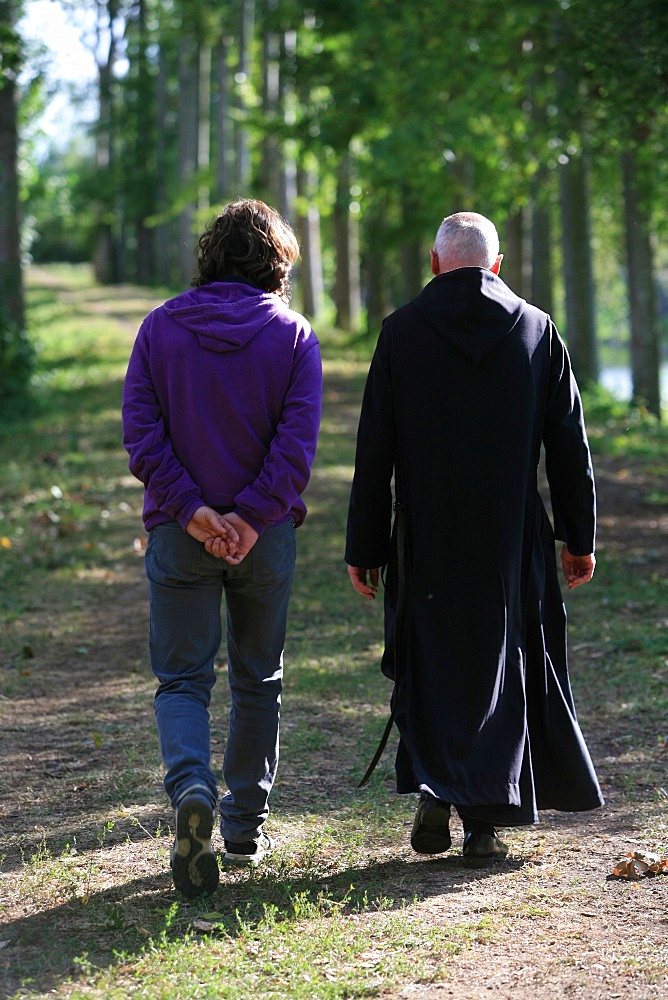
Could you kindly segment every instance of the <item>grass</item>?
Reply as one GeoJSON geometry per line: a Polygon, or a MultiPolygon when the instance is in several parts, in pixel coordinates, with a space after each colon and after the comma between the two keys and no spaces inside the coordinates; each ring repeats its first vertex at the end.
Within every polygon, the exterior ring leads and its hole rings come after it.
{"type": "MultiPolygon", "coordinates": [[[[272,796],[271,830],[279,846],[260,870],[227,873],[217,894],[191,903],[174,895],[167,870],[172,820],[160,786],[161,769],[151,715],[152,684],[145,653],[146,610],[139,554],[141,487],[129,476],[120,438],[118,406],[125,367],[138,322],[164,295],[132,288],[96,289],[85,269],[52,267],[35,271],[28,281],[29,321],[40,342],[31,412],[0,426],[3,472],[0,489],[0,719],[5,739],[0,783],[7,847],[0,869],[0,995],[7,997],[291,998],[344,1000],[395,995],[406,984],[457,983],[458,962],[470,953],[483,968],[520,936],[539,954],[552,924],[568,915],[565,956],[588,938],[577,918],[583,907],[594,909],[591,858],[573,866],[585,834],[562,823],[514,833],[512,859],[495,879],[463,869],[457,849],[443,859],[416,863],[406,845],[415,802],[393,794],[392,750],[387,751],[367,789],[356,788],[384,725],[389,688],[379,671],[382,607],[359,601],[349,584],[341,554],[356,424],[367,362],[339,337],[323,337],[326,401],[318,458],[308,493],[309,519],[299,538],[298,570],[289,627],[279,780],[272,796]]],[[[596,392],[585,401],[598,473],[620,504],[603,515],[596,584],[568,595],[574,682],[583,727],[593,735],[613,806],[609,843],[626,823],[645,846],[666,847],[666,549],[652,525],[665,516],[667,433],[657,422],[596,392]]],[[[222,652],[213,737],[218,760],[224,743],[227,703],[222,652]]],[[[645,922],[633,913],[639,939],[649,943],[657,919],[648,912],[645,922]]],[[[631,886],[619,885],[614,906],[631,908],[639,896],[631,886]]],[[[660,949],[653,950],[648,982],[661,979],[660,949]]],[[[580,960],[559,957],[565,971],[580,960]]]]}
{"type": "MultiPolygon", "coordinates": [[[[668,710],[667,670],[668,624],[664,612],[668,604],[668,570],[666,566],[665,531],[660,522],[668,503],[668,428],[646,412],[631,409],[611,399],[605,391],[593,390],[585,398],[595,469],[601,466],[601,475],[623,500],[624,507],[610,515],[602,505],[598,512],[601,520],[595,584],[576,593],[572,602],[579,614],[570,626],[570,647],[591,663],[581,683],[580,703],[584,712],[596,717],[622,752],[615,756],[622,769],[632,761],[644,765],[644,782],[651,787],[665,785],[665,760],[661,758],[666,741],[668,710]],[[638,734],[653,732],[656,740],[638,741],[638,734]]],[[[626,781],[631,796],[637,794],[637,774],[626,781]]]]}

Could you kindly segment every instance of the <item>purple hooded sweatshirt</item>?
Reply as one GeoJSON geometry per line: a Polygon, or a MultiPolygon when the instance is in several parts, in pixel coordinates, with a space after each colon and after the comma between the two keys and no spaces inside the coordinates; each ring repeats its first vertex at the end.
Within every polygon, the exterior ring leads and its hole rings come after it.
{"type": "Polygon", "coordinates": [[[322,401],[322,369],[318,342],[306,318],[288,308],[277,295],[240,282],[213,282],[185,292],[156,308],[142,323],[131,355],[123,393],[123,433],[131,471],[145,486],[143,518],[146,530],[175,519],[184,529],[198,507],[205,504],[221,512],[234,511],[259,532],[292,518],[300,525],[307,513],[301,495],[307,484],[316,448],[322,401]]]}

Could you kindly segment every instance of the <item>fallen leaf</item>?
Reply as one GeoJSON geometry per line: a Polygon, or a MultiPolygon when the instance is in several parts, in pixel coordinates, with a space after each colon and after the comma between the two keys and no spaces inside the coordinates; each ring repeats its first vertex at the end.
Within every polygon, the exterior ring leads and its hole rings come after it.
{"type": "Polygon", "coordinates": [[[632,879],[640,879],[644,877],[662,874],[668,874],[668,858],[662,858],[657,854],[639,850],[627,852],[624,859],[615,865],[611,873],[612,877],[632,879]]]}

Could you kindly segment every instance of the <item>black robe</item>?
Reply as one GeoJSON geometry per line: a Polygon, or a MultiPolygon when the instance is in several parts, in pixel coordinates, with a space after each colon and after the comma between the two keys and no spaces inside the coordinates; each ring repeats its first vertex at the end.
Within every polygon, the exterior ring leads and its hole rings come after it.
{"type": "Polygon", "coordinates": [[[436,276],[415,299],[384,321],[369,373],[362,406],[348,521],[346,562],[357,567],[386,567],[384,672],[395,681],[393,700],[400,741],[396,764],[398,792],[425,790],[474,816],[502,826],[537,822],[537,809],[587,810],[604,802],[575,714],[566,657],[566,617],[557,575],[554,535],[566,542],[574,556],[594,551],[596,491],[579,395],[564,344],[549,316],[518,297],[491,270],[469,267],[436,276]],[[555,529],[549,521],[536,483],[542,443],[544,447],[555,529]],[[393,519],[392,477],[399,518],[393,519]]]}

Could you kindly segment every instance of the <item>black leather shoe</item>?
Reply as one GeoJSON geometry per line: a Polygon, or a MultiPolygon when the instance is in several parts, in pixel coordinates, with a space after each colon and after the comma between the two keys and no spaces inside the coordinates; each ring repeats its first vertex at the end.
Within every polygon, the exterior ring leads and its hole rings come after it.
{"type": "Polygon", "coordinates": [[[478,832],[467,832],[464,838],[463,853],[464,859],[470,866],[481,867],[498,860],[502,860],[508,855],[508,846],[500,840],[494,830],[493,834],[478,832]]]}
{"type": "Polygon", "coordinates": [[[428,855],[442,853],[448,850],[452,843],[449,830],[450,805],[423,791],[420,799],[416,813],[411,836],[411,846],[416,853],[428,855]]]}

